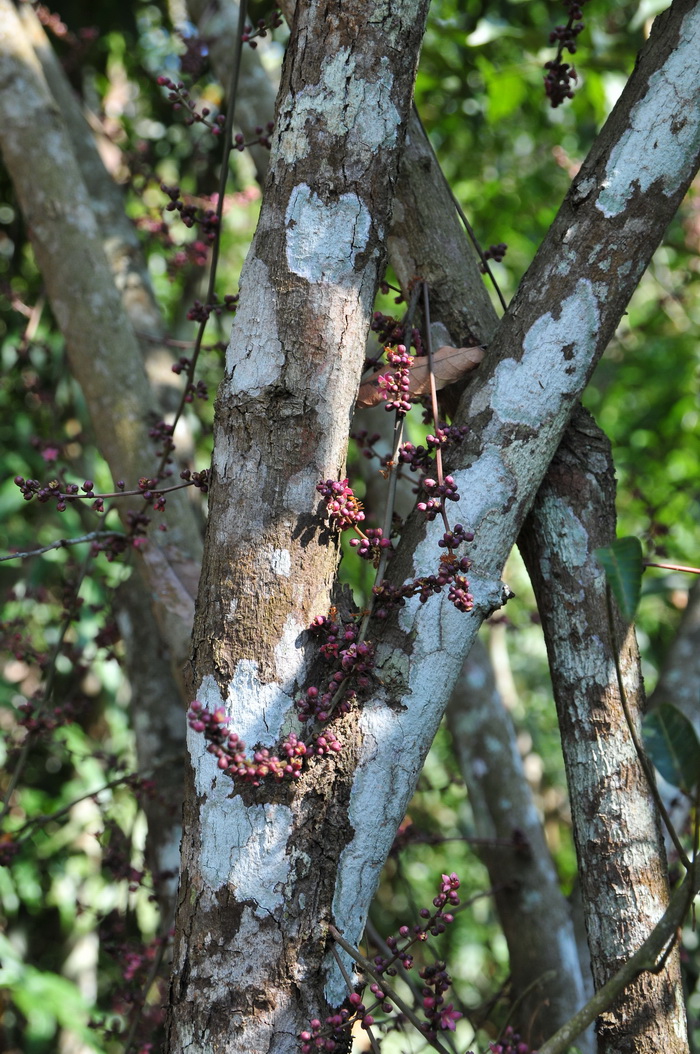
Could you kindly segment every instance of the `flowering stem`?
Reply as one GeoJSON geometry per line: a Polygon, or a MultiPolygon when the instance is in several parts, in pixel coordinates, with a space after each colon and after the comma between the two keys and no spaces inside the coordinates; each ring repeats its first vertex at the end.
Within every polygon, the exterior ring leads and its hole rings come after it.
{"type": "MultiPolygon", "coordinates": [[[[0,556],[0,562],[18,559],[24,559],[40,555],[49,551],[60,548],[66,548],[71,546],[104,538],[125,538],[128,536],[118,531],[93,531],[84,535],[69,539],[63,538],[41,548],[29,551],[14,553],[8,555],[0,556]]],[[[83,495],[76,495],[76,497],[83,497],[83,495]]]]}
{"type": "MultiPolygon", "coordinates": [[[[228,103],[223,138],[223,144],[216,213],[216,232],[212,247],[208,285],[205,303],[213,303],[214,297],[220,247],[223,212],[225,193],[228,176],[229,159],[232,151],[233,127],[244,34],[247,16],[247,0],[240,0],[236,45],[232,58],[231,75],[229,84],[228,103]]],[[[172,424],[173,432],[183,412],[190,387],[193,383],[195,371],[207,323],[206,317],[200,322],[194,344],[194,348],[186,374],[186,383],[172,424]]],[[[169,452],[166,448],[156,473],[157,478],[161,478],[167,462],[169,452]]]]}
{"type": "MultiPolygon", "coordinates": [[[[431,326],[429,295],[427,282],[423,281],[422,286],[424,313],[424,322],[427,354],[428,358],[432,417],[436,436],[438,438],[439,420],[439,412],[437,400],[437,391],[435,381],[431,326]]],[[[436,468],[438,484],[442,487],[444,480],[441,445],[436,447],[436,468]]],[[[444,497],[441,504],[441,514],[446,531],[451,530],[445,508],[444,497]]]]}
{"type": "Polygon", "coordinates": [[[444,1054],[450,1053],[437,1039],[430,1039],[425,1032],[425,1025],[420,1020],[409,1005],[402,1000],[386,981],[383,975],[379,974],[371,962],[363,956],[360,951],[344,939],[342,935],[334,926],[330,924],[329,932],[336,942],[361,968],[363,973],[372,978],[381,988],[385,993],[387,997],[407,1018],[433,1048],[444,1054]]]}
{"type": "MultiPolygon", "coordinates": [[[[335,944],[332,944],[331,949],[337,965],[345,981],[349,994],[352,994],[354,990],[352,980],[339,954],[335,944]]],[[[379,1047],[370,1026],[368,1024],[365,1028],[374,1054],[380,1054],[379,1047]]]]}

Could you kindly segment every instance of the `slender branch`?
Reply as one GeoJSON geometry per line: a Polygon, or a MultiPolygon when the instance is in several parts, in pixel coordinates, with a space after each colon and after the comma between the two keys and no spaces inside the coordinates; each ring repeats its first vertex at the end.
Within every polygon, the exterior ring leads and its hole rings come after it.
{"type": "Polygon", "coordinates": [[[646,778],[650,792],[662,818],[679,856],[680,861],[687,870],[691,869],[691,862],[684,849],[657,788],[653,770],[647,758],[641,741],[636,730],[625,691],[619,659],[619,651],[614,626],[611,590],[606,581],[606,599],[608,620],[613,656],[622,706],[626,722],[638,757],[646,778]]]}
{"type": "MultiPolygon", "coordinates": [[[[241,0],[239,7],[239,16],[235,48],[232,60],[227,112],[223,138],[223,145],[216,212],[216,236],[213,242],[206,299],[207,304],[213,303],[219,258],[225,193],[228,176],[229,160],[232,149],[233,135],[233,126],[243,43],[242,39],[247,19],[247,0],[241,0]]],[[[204,318],[200,323],[194,343],[194,348],[186,375],[186,381],[179,404],[174,416],[172,428],[175,428],[185,408],[189,388],[192,383],[208,319],[204,318]]],[[[167,463],[168,453],[167,449],[163,455],[156,474],[159,479],[167,463]]]]}
{"type": "Polygon", "coordinates": [[[576,1038],[606,1010],[638,975],[646,971],[654,971],[669,942],[674,940],[677,929],[682,923],[699,888],[698,876],[690,873],[672,896],[667,910],[642,945],[578,1013],[539,1048],[539,1054],[564,1054],[576,1038]]]}
{"type": "MultiPolygon", "coordinates": [[[[21,559],[25,559],[43,554],[54,549],[64,548],[104,538],[113,538],[124,539],[128,536],[119,531],[93,531],[81,536],[69,539],[60,539],[43,547],[33,550],[9,554],[0,557],[0,562],[21,559]]],[[[80,494],[75,497],[82,497],[80,494]]]]}
{"type": "Polygon", "coordinates": [[[15,845],[27,840],[31,835],[31,828],[56,820],[70,812],[75,806],[85,800],[94,799],[103,792],[128,783],[133,779],[133,775],[126,775],[113,780],[93,791],[84,793],[56,811],[50,814],[42,814],[35,816],[28,820],[19,828],[12,832],[13,840],[15,845]]]}
{"type": "MultiPolygon", "coordinates": [[[[345,981],[347,987],[350,994],[355,990],[350,976],[334,943],[331,947],[332,952],[338,967],[345,981]]],[[[370,1026],[366,1024],[365,1028],[374,1054],[380,1054],[379,1048],[370,1026]]]]}
{"type": "Polygon", "coordinates": [[[344,939],[342,934],[331,924],[328,931],[340,947],[349,954],[367,976],[371,977],[381,988],[387,996],[398,1008],[414,1026],[430,1045],[443,1054],[449,1054],[446,1048],[436,1039],[431,1039],[426,1035],[425,1026],[413,1011],[390,986],[383,975],[378,973],[372,963],[362,955],[360,951],[344,939]]]}
{"type": "MultiPolygon", "coordinates": [[[[427,283],[423,281],[422,286],[427,356],[428,354],[431,409],[435,431],[437,438],[439,426],[439,413],[437,399],[437,392],[434,369],[434,362],[431,330],[430,305],[428,287],[427,283]]],[[[441,447],[438,442],[436,449],[436,468],[438,484],[442,486],[444,482],[444,476],[441,447]]],[[[445,507],[445,501],[443,497],[441,504],[441,514],[446,531],[451,530],[445,507]]]]}
{"type": "Polygon", "coordinates": [[[666,563],[659,563],[644,561],[642,566],[649,567],[653,567],[682,572],[696,574],[700,575],[700,568],[666,563]]]}

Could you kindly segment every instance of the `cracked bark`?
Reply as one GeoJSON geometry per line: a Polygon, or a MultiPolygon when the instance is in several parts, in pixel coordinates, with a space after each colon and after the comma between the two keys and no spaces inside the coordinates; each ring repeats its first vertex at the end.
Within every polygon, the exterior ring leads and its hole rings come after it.
{"type": "MultiPolygon", "coordinates": [[[[171,1049],[287,1050],[306,1011],[341,1001],[345,989],[325,954],[325,923],[332,917],[350,940],[358,940],[378,876],[461,664],[481,620],[503,600],[501,568],[563,433],[568,417],[698,164],[697,52],[700,16],[694,4],[678,3],[659,20],[616,109],[600,135],[491,345],[486,366],[462,399],[461,415],[473,428],[453,470],[463,496],[454,515],[473,528],[475,614],[466,619],[441,596],[423,606],[408,603],[382,633],[377,655],[383,685],[361,710],[333,722],[346,750],[329,766],[311,765],[299,787],[251,790],[218,783],[211,759],[193,738],[178,946],[171,1021],[171,1049]],[[662,107],[664,119],[654,123],[653,167],[641,171],[638,159],[650,109],[662,107]]],[[[365,330],[378,264],[375,239],[383,223],[377,199],[363,212],[377,163],[389,163],[391,149],[368,151],[365,136],[387,133],[386,71],[376,59],[395,50],[385,39],[373,55],[380,23],[354,4],[342,5],[349,38],[326,42],[323,33],[336,32],[336,6],[322,27],[313,23],[316,4],[297,10],[260,226],[245,271],[226,378],[220,393],[208,547],[200,593],[192,681],[203,703],[225,706],[236,729],[250,743],[273,744],[291,714],[295,693],[304,684],[304,625],[327,608],[334,567],[334,549],[316,529],[314,484],[319,477],[342,474],[345,436],[364,347],[365,330]],[[324,135],[333,127],[364,142],[361,156],[325,149],[324,135]],[[380,121],[358,127],[359,114],[375,113],[368,100],[381,101],[380,121]],[[361,51],[352,50],[362,23],[361,51]]],[[[393,564],[397,579],[433,571],[439,529],[410,523],[393,564]]],[[[401,37],[404,57],[418,20],[414,14],[401,37]]]]}
{"type": "MultiPolygon", "coordinates": [[[[249,743],[276,740],[287,718],[295,680],[305,676],[305,628],[315,615],[328,610],[337,560],[336,545],[317,539],[318,479],[342,477],[350,417],[354,406],[373,300],[383,260],[383,245],[427,5],[423,0],[407,0],[391,6],[355,1],[339,5],[308,4],[298,12],[283,71],[271,160],[258,229],[241,278],[241,305],[234,323],[225,379],[219,392],[209,522],[194,637],[193,687],[200,700],[227,703],[237,729],[249,743]]],[[[326,925],[331,919],[338,857],[350,839],[349,792],[357,754],[357,715],[344,730],[346,749],[332,769],[312,765],[292,793],[288,787],[234,790],[228,779],[214,780],[199,739],[192,739],[194,770],[187,796],[180,909],[169,1030],[169,1050],[296,1051],[298,1031],[338,996],[325,990],[326,925]],[[244,962],[231,949],[256,948],[244,962]]]]}

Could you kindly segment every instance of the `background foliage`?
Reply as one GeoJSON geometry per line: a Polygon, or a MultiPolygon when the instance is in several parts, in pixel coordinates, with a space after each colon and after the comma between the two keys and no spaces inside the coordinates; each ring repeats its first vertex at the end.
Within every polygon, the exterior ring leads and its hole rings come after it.
{"type": "MultiPolygon", "coordinates": [[[[146,1000],[132,1049],[157,1050],[162,985],[143,986],[157,968],[169,922],[160,920],[143,860],[145,824],[139,801],[158,788],[131,779],[135,764],[127,685],[120,670],[121,647],[110,609],[114,591],[133,567],[90,556],[84,546],[0,565],[3,598],[0,718],[6,793],[31,720],[34,695],[48,689],[51,706],[34,740],[1,835],[0,899],[6,927],[0,941],[1,1048],[25,1054],[88,1051],[121,1054],[134,1009],[146,1000]]],[[[588,7],[575,65],[580,75],[574,100],[550,109],[542,87],[544,61],[554,56],[548,31],[567,18],[561,4],[519,0],[434,0],[416,88],[416,102],[447,176],[483,244],[508,243],[507,256],[492,267],[507,298],[515,292],[575,173],[628,76],[653,16],[665,5],[654,0],[588,7]]],[[[204,292],[205,270],[182,252],[196,236],[166,212],[161,180],[200,200],[217,190],[218,143],[199,126],[186,127],[155,82],[160,74],[177,77],[190,27],[180,3],[60,1],[48,28],[74,86],[101,125],[103,157],[124,190],[126,209],[141,232],[152,279],[174,340],[194,339],[185,311],[204,292]]],[[[585,401],[612,440],[619,481],[620,533],[639,535],[647,552],[678,563],[696,563],[700,546],[698,392],[700,301],[700,187],[696,184],[670,228],[586,394],[585,401]]],[[[99,489],[113,485],[94,445],[84,401],[68,370],[63,342],[43,298],[42,284],[8,178],[0,171],[0,513],[9,545],[20,552],[95,528],[95,516],[73,506],[60,516],[50,506],[24,502],[13,477],[93,479],[99,489]]],[[[410,811],[411,833],[388,861],[371,920],[381,934],[394,932],[431,901],[440,872],[458,871],[468,906],[438,946],[455,979],[454,999],[464,1013],[456,1042],[483,1048],[507,1023],[507,953],[487,890],[487,875],[468,839],[473,830],[467,796],[444,729],[434,745],[410,811]]],[[[486,629],[502,689],[518,729],[518,740],[565,891],[572,891],[576,871],[558,736],[543,642],[529,584],[517,556],[505,574],[517,597],[486,629]]],[[[676,573],[646,572],[638,624],[649,688],[653,685],[687,599],[688,582],[676,573]]],[[[237,152],[230,170],[218,294],[232,293],[256,220],[260,193],[249,158],[237,152]]],[[[196,469],[206,468],[210,452],[211,400],[191,407],[196,469]]],[[[685,934],[689,1008],[700,1043],[697,935],[685,934]]],[[[206,67],[192,93],[217,113],[223,91],[206,67]]],[[[213,348],[199,371],[213,391],[221,371],[222,350],[213,348]]],[[[273,74],[283,52],[284,29],[260,48],[273,74]]],[[[207,342],[227,341],[227,316],[208,329],[207,342]]],[[[364,584],[346,558],[347,578],[357,590],[364,584]]],[[[252,20],[268,13],[263,4],[252,4],[252,20]]],[[[397,310],[385,296],[381,310],[397,310]]]]}

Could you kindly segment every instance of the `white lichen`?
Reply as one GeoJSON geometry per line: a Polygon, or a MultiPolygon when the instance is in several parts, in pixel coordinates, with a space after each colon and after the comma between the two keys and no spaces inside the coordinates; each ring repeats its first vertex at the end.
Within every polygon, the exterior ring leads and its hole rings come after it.
{"type": "Polygon", "coordinates": [[[371,227],[371,216],[368,209],[355,193],[347,193],[325,203],[303,182],[293,189],[286,212],[286,257],[289,270],[314,284],[323,283],[334,285],[354,284],[356,258],[366,247],[371,227]]]}

